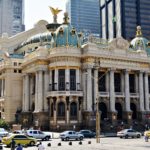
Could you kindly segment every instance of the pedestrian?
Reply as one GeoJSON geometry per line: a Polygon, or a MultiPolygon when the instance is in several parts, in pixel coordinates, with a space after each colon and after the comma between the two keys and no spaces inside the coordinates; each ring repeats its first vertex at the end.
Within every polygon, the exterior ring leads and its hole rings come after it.
{"type": "Polygon", "coordinates": [[[17,150],[23,150],[23,148],[21,144],[19,142],[18,145],[16,149],[17,150]]]}
{"type": "Polygon", "coordinates": [[[149,138],[147,134],[146,132],[144,136],[145,142],[148,142],[148,138],[149,138]]]}
{"type": "Polygon", "coordinates": [[[11,144],[11,150],[15,150],[16,144],[17,143],[13,140],[15,139],[12,139],[11,144]]]}
{"type": "Polygon", "coordinates": [[[38,150],[45,150],[45,148],[43,144],[42,143],[41,141],[38,146],[38,150]]]}

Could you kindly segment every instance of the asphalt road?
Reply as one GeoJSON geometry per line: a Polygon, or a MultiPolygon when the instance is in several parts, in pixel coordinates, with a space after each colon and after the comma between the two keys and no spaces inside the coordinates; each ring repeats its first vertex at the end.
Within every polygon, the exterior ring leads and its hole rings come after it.
{"type": "MultiPolygon", "coordinates": [[[[72,146],[71,144],[70,146],[68,141],[62,141],[59,139],[53,139],[50,141],[44,141],[42,142],[46,149],[47,150],[150,150],[150,140],[149,138],[149,142],[145,142],[143,137],[139,139],[122,139],[115,137],[111,138],[111,137],[107,138],[102,138],[100,139],[100,143],[96,143],[96,139],[85,139],[82,141],[82,145],[79,144],[79,141],[72,141],[72,146]],[[51,143],[51,147],[46,146],[48,145],[46,144],[51,143]],[[61,143],[61,146],[58,146],[58,143],[61,143]],[[89,141],[91,141],[91,144],[88,144],[89,141]]],[[[39,148],[36,146],[32,147],[22,148],[25,150],[36,150],[39,148]]],[[[4,145],[3,150],[6,150],[11,148],[6,148],[4,145]]]]}

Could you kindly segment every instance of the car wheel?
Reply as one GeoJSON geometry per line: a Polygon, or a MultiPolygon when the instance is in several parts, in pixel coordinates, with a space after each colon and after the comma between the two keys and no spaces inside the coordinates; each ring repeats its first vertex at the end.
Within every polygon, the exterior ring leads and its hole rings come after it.
{"type": "Polygon", "coordinates": [[[34,146],[35,144],[34,140],[33,142],[32,140],[30,143],[31,146],[34,146]]]}
{"type": "Polygon", "coordinates": [[[66,141],[69,141],[69,137],[66,137],[66,141]]]}
{"type": "Polygon", "coordinates": [[[79,137],[79,140],[83,140],[83,137],[79,137]]]}
{"type": "Polygon", "coordinates": [[[140,138],[142,136],[138,134],[137,137],[138,138],[140,138]]]}
{"type": "Polygon", "coordinates": [[[128,135],[125,135],[125,139],[129,138],[128,137],[128,135]]]}
{"type": "Polygon", "coordinates": [[[45,140],[48,141],[49,141],[49,137],[45,137],[45,140]]]}
{"type": "Polygon", "coordinates": [[[122,138],[122,136],[119,137],[122,138]]]}

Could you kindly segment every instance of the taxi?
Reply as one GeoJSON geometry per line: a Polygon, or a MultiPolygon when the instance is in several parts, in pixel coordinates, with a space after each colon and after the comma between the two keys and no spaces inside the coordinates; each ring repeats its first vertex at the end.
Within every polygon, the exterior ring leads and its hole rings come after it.
{"type": "Polygon", "coordinates": [[[14,140],[17,146],[20,142],[21,145],[28,145],[32,146],[36,144],[37,142],[37,140],[35,138],[29,137],[25,135],[21,134],[11,134],[11,135],[7,137],[3,137],[2,139],[2,143],[6,145],[8,147],[12,146],[11,145],[12,140],[14,140]]]}
{"type": "Polygon", "coordinates": [[[150,130],[148,130],[144,132],[144,136],[148,136],[146,137],[150,138],[150,130]]]}

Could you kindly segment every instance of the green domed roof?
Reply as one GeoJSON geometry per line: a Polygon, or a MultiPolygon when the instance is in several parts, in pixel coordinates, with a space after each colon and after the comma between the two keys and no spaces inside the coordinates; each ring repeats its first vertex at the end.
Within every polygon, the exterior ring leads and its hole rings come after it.
{"type": "Polygon", "coordinates": [[[81,33],[77,33],[74,27],[71,26],[68,21],[69,17],[68,19],[68,15],[69,14],[65,13],[64,22],[53,34],[53,36],[52,34],[54,42],[55,44],[53,45],[57,47],[62,46],[69,46],[80,47],[82,45],[83,41],[82,35],[81,33]]]}
{"type": "Polygon", "coordinates": [[[131,50],[140,51],[138,50],[142,51],[142,50],[146,51],[149,56],[150,54],[150,44],[149,40],[145,38],[142,36],[141,27],[139,26],[138,25],[136,33],[136,37],[131,41],[130,46],[130,48],[131,50]]]}
{"type": "Polygon", "coordinates": [[[64,24],[60,26],[56,31],[53,36],[55,44],[56,47],[63,46],[69,46],[80,47],[83,42],[82,34],[78,34],[75,29],[76,28],[74,28],[69,24],[64,24]]]}

